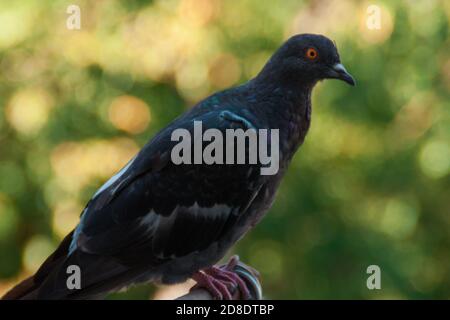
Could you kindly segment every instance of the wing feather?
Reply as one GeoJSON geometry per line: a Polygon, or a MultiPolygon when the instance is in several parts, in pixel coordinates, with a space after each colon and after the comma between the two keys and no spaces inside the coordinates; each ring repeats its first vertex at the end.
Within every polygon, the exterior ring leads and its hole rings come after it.
{"type": "MultiPolygon", "coordinates": [[[[146,259],[151,263],[155,264],[177,256],[181,256],[204,249],[216,241],[235,224],[242,212],[255,197],[265,177],[259,175],[258,165],[175,165],[170,160],[170,151],[175,143],[170,138],[173,129],[181,127],[193,132],[193,120],[202,120],[204,129],[215,128],[223,132],[230,128],[245,130],[250,122],[241,116],[235,116],[240,121],[233,121],[232,112],[228,110],[226,118],[219,109],[199,116],[185,117],[165,129],[146,145],[130,163],[100,189],[88,205],[75,232],[71,247],[72,251],[76,249],[100,255],[111,255],[126,263],[134,264],[137,258],[146,259]]],[[[258,125],[252,122],[253,128],[258,125]]]]}

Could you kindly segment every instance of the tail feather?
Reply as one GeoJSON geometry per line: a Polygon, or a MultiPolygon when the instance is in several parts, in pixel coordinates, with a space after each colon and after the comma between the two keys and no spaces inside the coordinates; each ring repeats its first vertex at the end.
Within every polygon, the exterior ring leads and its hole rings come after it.
{"type": "Polygon", "coordinates": [[[6,293],[1,299],[4,300],[35,299],[37,298],[36,295],[37,291],[44,282],[55,267],[55,266],[60,264],[63,259],[67,256],[70,243],[72,239],[73,231],[66,236],[58,247],[45,261],[34,275],[24,280],[15,286],[6,293]]]}
{"type": "Polygon", "coordinates": [[[42,299],[46,300],[61,299],[96,299],[104,297],[110,291],[119,289],[124,286],[133,284],[134,280],[140,277],[145,272],[148,267],[144,265],[129,268],[111,257],[90,254],[77,250],[69,254],[69,248],[72,238],[73,232],[71,232],[62,242],[52,255],[50,255],[36,273],[32,276],[24,280],[13,288],[1,298],[5,300],[33,300],[42,299]],[[67,271],[69,265],[77,265],[81,270],[81,289],[77,290],[72,290],[67,287],[67,282],[68,276],[67,271]]]}
{"type": "Polygon", "coordinates": [[[34,299],[35,294],[36,290],[38,287],[34,281],[34,277],[32,276],[28,278],[27,278],[14,287],[5,294],[2,298],[2,300],[11,300],[30,299],[34,299]]]}

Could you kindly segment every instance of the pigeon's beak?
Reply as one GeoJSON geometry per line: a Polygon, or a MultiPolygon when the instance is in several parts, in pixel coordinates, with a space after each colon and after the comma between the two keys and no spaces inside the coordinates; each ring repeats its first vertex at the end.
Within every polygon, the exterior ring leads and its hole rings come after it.
{"type": "Polygon", "coordinates": [[[337,63],[331,67],[329,73],[329,78],[338,79],[344,81],[349,84],[353,86],[356,84],[354,78],[352,77],[341,63],[337,63]]]}

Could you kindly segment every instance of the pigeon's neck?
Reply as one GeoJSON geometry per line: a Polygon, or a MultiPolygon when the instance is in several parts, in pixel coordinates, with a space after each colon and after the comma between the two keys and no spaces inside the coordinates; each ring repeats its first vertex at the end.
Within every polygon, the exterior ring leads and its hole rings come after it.
{"type": "Polygon", "coordinates": [[[302,144],[310,126],[311,116],[311,96],[313,85],[304,85],[297,83],[295,86],[290,84],[286,85],[271,81],[261,81],[257,77],[249,83],[256,103],[254,105],[255,111],[264,114],[270,127],[280,129],[280,151],[284,158],[289,161],[297,149],[302,144]]]}

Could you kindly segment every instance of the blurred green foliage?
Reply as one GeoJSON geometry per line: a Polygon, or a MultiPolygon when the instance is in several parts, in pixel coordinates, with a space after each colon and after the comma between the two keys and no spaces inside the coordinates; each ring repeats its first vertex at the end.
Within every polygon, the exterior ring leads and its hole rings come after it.
{"type": "MultiPolygon", "coordinates": [[[[314,93],[312,127],[304,145],[297,154],[283,183],[274,207],[264,220],[234,250],[246,262],[261,271],[265,295],[270,298],[302,299],[319,298],[450,298],[450,78],[449,1],[374,1],[380,10],[380,29],[370,29],[366,23],[373,15],[368,3],[348,0],[299,1],[219,0],[141,1],[30,1],[0,2],[0,293],[5,292],[13,283],[35,271],[64,235],[73,228],[85,203],[100,185],[131,158],[148,139],[191,105],[213,92],[243,82],[255,75],[272,52],[291,34],[308,32],[323,33],[336,41],[344,64],[357,80],[357,87],[351,88],[334,80],[319,84],[314,93]],[[366,286],[366,268],[372,264],[380,265],[383,289],[370,291],[366,286]],[[67,8],[72,3],[81,7],[81,30],[66,29],[67,8]]],[[[141,286],[126,293],[114,294],[113,298],[148,298],[152,296],[151,286],[141,286]]]]}

